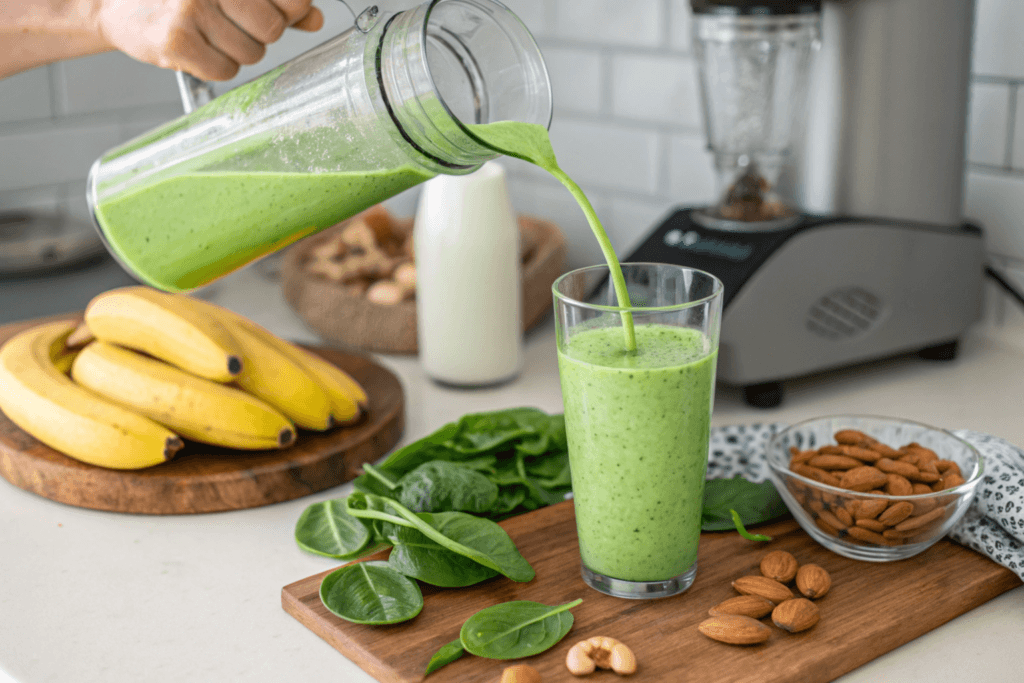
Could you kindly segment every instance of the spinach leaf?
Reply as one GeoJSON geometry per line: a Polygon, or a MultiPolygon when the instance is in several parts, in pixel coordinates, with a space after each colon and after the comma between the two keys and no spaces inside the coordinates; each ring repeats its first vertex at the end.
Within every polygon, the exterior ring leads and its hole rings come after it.
{"type": "Polygon", "coordinates": [[[525,487],[518,485],[500,486],[497,499],[490,511],[490,515],[495,516],[501,516],[513,511],[525,500],[527,494],[525,487]]]}
{"type": "Polygon", "coordinates": [[[526,460],[526,473],[540,485],[547,489],[564,488],[571,487],[571,478],[568,452],[554,452],[542,457],[534,457],[526,460]]]}
{"type": "Polygon", "coordinates": [[[353,480],[354,490],[386,497],[393,495],[393,492],[384,485],[380,479],[364,472],[353,480]]]}
{"type": "Polygon", "coordinates": [[[520,483],[525,486],[530,497],[539,502],[541,506],[551,505],[560,502],[564,499],[564,493],[559,492],[546,489],[533,480],[527,473],[525,463],[525,456],[517,452],[515,461],[520,483]]]}
{"type": "Polygon", "coordinates": [[[379,469],[390,474],[400,476],[413,469],[420,464],[433,460],[452,460],[454,454],[448,444],[449,440],[456,435],[460,423],[454,422],[446,425],[422,439],[407,445],[395,451],[379,465],[379,469]]]}
{"type": "Polygon", "coordinates": [[[384,561],[370,561],[348,565],[332,572],[323,579],[320,588],[320,598],[327,609],[337,616],[348,621],[361,624],[394,624],[411,619],[419,613],[423,606],[422,594],[417,584],[391,568],[384,561]]]}
{"type": "Polygon", "coordinates": [[[372,536],[370,528],[363,521],[348,514],[345,508],[344,500],[328,500],[308,506],[300,516],[296,524],[295,533],[296,542],[302,549],[312,553],[340,559],[353,559],[363,554],[370,544],[372,536]]]}
{"type": "Polygon", "coordinates": [[[398,482],[392,479],[386,474],[379,471],[369,463],[364,463],[363,466],[364,473],[374,478],[388,491],[393,491],[397,489],[399,485],[398,482]]]}
{"type": "Polygon", "coordinates": [[[531,581],[535,575],[534,570],[520,553],[505,531],[493,521],[461,512],[431,513],[414,513],[395,501],[384,499],[368,494],[355,492],[346,499],[347,510],[351,515],[362,518],[377,519],[402,526],[416,528],[429,538],[444,547],[494,570],[517,582],[531,581]],[[386,508],[382,511],[374,508],[382,504],[386,508]],[[444,531],[436,528],[431,524],[438,524],[444,531]]]}
{"type": "Polygon", "coordinates": [[[460,640],[456,639],[440,648],[432,657],[424,673],[424,676],[428,675],[448,664],[462,657],[465,652],[460,640]]]}
{"type": "Polygon", "coordinates": [[[729,479],[707,480],[705,488],[701,527],[703,531],[718,531],[735,529],[730,510],[735,509],[748,524],[757,524],[782,516],[788,512],[784,502],[770,481],[754,483],[740,477],[729,479]]]}
{"type": "Polygon", "coordinates": [[[752,534],[745,529],[739,513],[734,510],[730,510],[731,516],[737,532],[744,538],[752,541],[767,542],[772,540],[771,536],[759,534],[752,534]]]}
{"type": "Polygon", "coordinates": [[[546,442],[551,419],[547,413],[535,408],[524,407],[491,412],[465,415],[459,420],[457,433],[450,441],[451,448],[461,453],[478,454],[497,449],[519,439],[538,440],[542,439],[546,442]]]}
{"type": "MultiPolygon", "coordinates": [[[[389,566],[406,576],[440,587],[463,587],[472,585],[496,576],[498,572],[475,561],[467,561],[467,558],[433,541],[417,529],[395,525],[383,522],[385,536],[393,546],[388,562],[389,566]]],[[[432,521],[444,534],[444,523],[436,520],[432,521]]]]}
{"type": "Polygon", "coordinates": [[[567,634],[573,623],[573,616],[568,610],[583,602],[579,599],[559,606],[550,606],[530,601],[511,601],[492,606],[479,611],[464,622],[460,632],[460,640],[464,649],[475,655],[495,659],[514,659],[527,657],[541,653],[553,646],[567,634]]]}
{"type": "Polygon", "coordinates": [[[488,511],[498,498],[498,486],[479,472],[451,462],[435,461],[422,464],[404,476],[399,482],[400,490],[398,497],[399,502],[415,512],[465,511],[478,514],[488,511]]]}

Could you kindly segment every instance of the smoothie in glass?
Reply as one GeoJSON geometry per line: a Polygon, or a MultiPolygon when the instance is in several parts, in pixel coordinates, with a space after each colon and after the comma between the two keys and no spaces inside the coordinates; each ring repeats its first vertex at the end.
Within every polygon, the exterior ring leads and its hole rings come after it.
{"type": "Polygon", "coordinates": [[[664,325],[636,325],[637,353],[628,355],[622,348],[622,330],[617,326],[578,331],[558,354],[581,557],[585,566],[593,572],[625,581],[663,581],[683,574],[696,563],[706,466],[716,354],[700,331],[664,325]]]}

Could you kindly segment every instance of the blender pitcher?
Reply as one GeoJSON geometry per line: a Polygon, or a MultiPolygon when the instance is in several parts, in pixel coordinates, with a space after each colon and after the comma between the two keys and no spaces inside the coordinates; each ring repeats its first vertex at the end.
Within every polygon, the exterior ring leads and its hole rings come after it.
{"type": "Polygon", "coordinates": [[[126,270],[151,286],[178,293],[200,287],[264,255],[347,218],[437,174],[466,174],[498,155],[472,138],[463,126],[507,119],[549,126],[552,109],[550,86],[543,58],[529,31],[505,6],[494,0],[431,0],[412,9],[388,15],[372,7],[362,13],[352,28],[273,70],[152,131],[107,152],[91,166],[86,197],[106,247],[126,270]]]}
{"type": "Polygon", "coordinates": [[[708,146],[714,155],[721,195],[717,204],[694,215],[694,219],[707,227],[736,230],[773,229],[796,223],[800,212],[779,195],[775,187],[803,121],[806,107],[808,75],[813,52],[817,49],[820,35],[820,0],[691,0],[693,15],[693,42],[700,80],[708,146]]]}

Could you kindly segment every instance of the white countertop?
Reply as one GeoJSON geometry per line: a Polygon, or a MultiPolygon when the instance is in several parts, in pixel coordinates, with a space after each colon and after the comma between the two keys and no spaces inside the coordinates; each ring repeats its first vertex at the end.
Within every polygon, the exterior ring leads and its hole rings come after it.
{"type": "MultiPolygon", "coordinates": [[[[348,495],[347,485],[299,500],[251,510],[192,516],[156,517],[97,512],[66,506],[29,494],[0,479],[0,682],[37,683],[120,683],[245,682],[363,683],[374,680],[281,609],[281,587],[339,563],[300,551],[293,540],[294,523],[310,502],[348,495]]],[[[1019,411],[1024,361],[1024,317],[1011,310],[1002,326],[981,325],[963,340],[960,357],[950,364],[900,359],[786,384],[787,397],[779,409],[763,411],[746,407],[738,390],[719,387],[713,423],[789,422],[834,412],[896,415],[950,428],[971,428],[1024,445],[1024,425],[1019,411]]],[[[907,682],[1022,681],[1017,654],[1024,629],[1024,586],[1011,591],[841,678],[842,683],[907,682]]],[[[553,327],[550,322],[528,335],[524,371],[518,379],[502,387],[470,391],[442,388],[425,378],[414,357],[379,357],[403,381],[407,411],[404,442],[418,438],[465,413],[531,404],[551,412],[561,412],[553,327]]],[[[301,341],[317,341],[285,304],[278,289],[250,268],[230,276],[210,294],[214,300],[253,318],[281,336],[301,341]]],[[[714,681],[713,676],[691,672],[693,681],[714,681]]]]}

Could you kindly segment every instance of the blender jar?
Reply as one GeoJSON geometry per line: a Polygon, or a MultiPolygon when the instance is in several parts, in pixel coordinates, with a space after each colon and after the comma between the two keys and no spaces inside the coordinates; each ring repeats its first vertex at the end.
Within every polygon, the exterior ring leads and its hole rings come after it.
{"type": "Polygon", "coordinates": [[[383,15],[369,9],[352,28],[291,61],[185,115],[106,153],[92,165],[86,194],[98,228],[108,248],[126,270],[148,284],[169,291],[187,291],[203,285],[281,247],[334,224],[435,175],[469,173],[497,154],[472,139],[463,125],[510,120],[549,126],[552,111],[550,87],[543,59],[528,29],[503,5],[493,0],[432,0],[407,11],[383,15]]]}
{"type": "Polygon", "coordinates": [[[697,220],[711,227],[730,229],[772,229],[795,223],[799,212],[775,192],[775,186],[804,117],[811,56],[819,44],[821,0],[692,0],[694,49],[699,71],[707,141],[714,156],[721,198],[717,204],[694,214],[697,220]]]}

